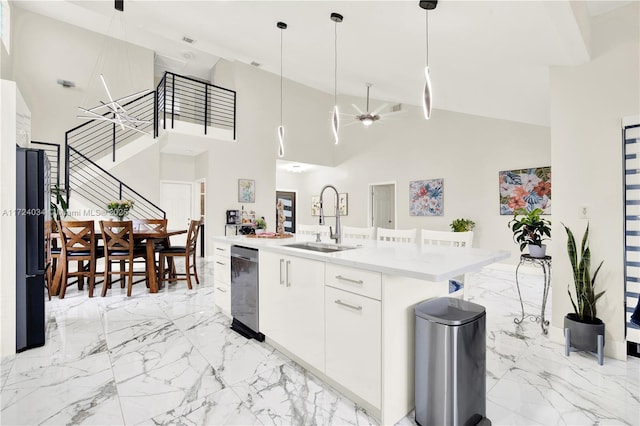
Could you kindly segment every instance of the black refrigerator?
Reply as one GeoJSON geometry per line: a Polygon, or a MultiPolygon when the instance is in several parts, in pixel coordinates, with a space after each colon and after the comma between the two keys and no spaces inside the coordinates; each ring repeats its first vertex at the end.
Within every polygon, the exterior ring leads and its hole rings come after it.
{"type": "Polygon", "coordinates": [[[50,166],[45,151],[18,147],[16,155],[16,245],[16,352],[44,345],[45,341],[45,238],[45,221],[50,219],[50,166]]]}

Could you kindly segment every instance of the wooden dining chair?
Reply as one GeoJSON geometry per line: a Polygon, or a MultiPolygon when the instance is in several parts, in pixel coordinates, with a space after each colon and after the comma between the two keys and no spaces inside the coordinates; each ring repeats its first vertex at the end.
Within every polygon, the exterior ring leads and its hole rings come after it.
{"type": "Polygon", "coordinates": [[[158,277],[160,282],[168,280],[170,282],[180,280],[186,280],[189,289],[192,289],[191,276],[191,268],[193,268],[193,275],[198,285],[199,281],[197,272],[196,261],[196,245],[201,222],[200,220],[191,220],[187,236],[186,245],[169,247],[164,248],[159,251],[159,272],[158,277]],[[171,273],[166,277],[164,267],[166,259],[172,259],[175,257],[185,257],[185,274],[179,274],[175,272],[171,273]],[[183,276],[185,278],[177,278],[183,276]]]}
{"type": "Polygon", "coordinates": [[[53,282],[61,254],[61,247],[58,247],[58,238],[52,236],[55,221],[47,220],[45,222],[45,279],[48,295],[48,299],[51,300],[53,282]]]}
{"type": "Polygon", "coordinates": [[[103,256],[102,247],[97,247],[94,226],[94,220],[88,221],[61,221],[57,223],[60,237],[62,243],[60,259],[61,274],[59,298],[63,299],[65,295],[68,282],[68,278],[74,276],[78,279],[77,283],[79,291],[83,289],[83,278],[87,276],[89,283],[89,297],[93,297],[93,292],[95,284],[96,264],[96,259],[103,256]],[[69,264],[74,261],[77,261],[77,270],[72,272],[69,268],[69,264]],[[85,261],[89,264],[85,266],[85,261]]]}
{"type": "Polygon", "coordinates": [[[133,275],[144,275],[148,281],[149,272],[151,268],[148,261],[145,247],[136,247],[134,239],[132,221],[100,221],[99,223],[104,243],[104,254],[105,258],[104,279],[101,296],[104,297],[111,282],[112,275],[120,275],[121,279],[128,278],[127,296],[130,297],[132,293],[133,279],[133,275]],[[134,272],[134,258],[143,258],[147,260],[144,273],[134,272]],[[119,262],[120,268],[116,271],[112,271],[112,262],[119,262]]]}
{"type": "MultiPolygon", "coordinates": [[[[167,219],[157,219],[137,218],[132,220],[134,232],[139,231],[150,231],[163,233],[167,232],[167,226],[168,222],[167,219]]],[[[167,239],[157,242],[154,246],[154,252],[157,253],[163,248],[169,247],[170,243],[168,237],[167,239]]],[[[146,249],[146,242],[142,240],[140,241],[136,241],[136,246],[137,248],[141,247],[146,249]]],[[[160,273],[155,257],[153,260],[156,274],[160,273]]],[[[171,261],[169,265],[173,271],[173,264],[171,261]]]]}

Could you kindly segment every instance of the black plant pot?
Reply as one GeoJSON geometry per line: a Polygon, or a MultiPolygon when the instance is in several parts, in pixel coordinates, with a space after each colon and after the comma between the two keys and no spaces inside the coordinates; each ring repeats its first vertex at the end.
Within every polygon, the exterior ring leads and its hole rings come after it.
{"type": "Polygon", "coordinates": [[[595,318],[593,322],[583,322],[579,321],[578,316],[574,313],[568,313],[564,319],[564,329],[570,329],[570,346],[576,349],[592,352],[597,352],[598,347],[597,342],[597,335],[603,335],[603,347],[604,345],[605,325],[600,319],[595,318]]]}

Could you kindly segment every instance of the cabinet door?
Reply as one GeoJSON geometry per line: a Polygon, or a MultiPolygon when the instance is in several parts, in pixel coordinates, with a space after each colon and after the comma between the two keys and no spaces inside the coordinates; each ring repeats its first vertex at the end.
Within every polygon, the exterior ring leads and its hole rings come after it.
{"type": "Polygon", "coordinates": [[[278,343],[286,347],[287,329],[288,325],[287,322],[287,299],[288,294],[285,282],[285,260],[283,256],[265,251],[259,251],[259,328],[261,332],[278,343]]]}
{"type": "Polygon", "coordinates": [[[325,287],[326,341],[326,374],[379,409],[381,402],[381,303],[373,299],[330,287],[325,287]]]}
{"type": "Polygon", "coordinates": [[[284,264],[286,279],[285,285],[288,291],[287,304],[281,307],[287,309],[289,331],[286,348],[319,370],[324,372],[324,340],[325,336],[324,307],[324,275],[325,263],[296,257],[287,257],[284,264]]]}

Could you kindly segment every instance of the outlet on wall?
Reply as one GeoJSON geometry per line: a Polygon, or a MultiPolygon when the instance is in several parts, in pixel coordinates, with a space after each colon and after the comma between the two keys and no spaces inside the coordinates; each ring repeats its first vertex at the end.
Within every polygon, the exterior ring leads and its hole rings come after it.
{"type": "Polygon", "coordinates": [[[579,217],[583,219],[589,219],[590,213],[590,207],[585,205],[579,207],[579,217]]]}

